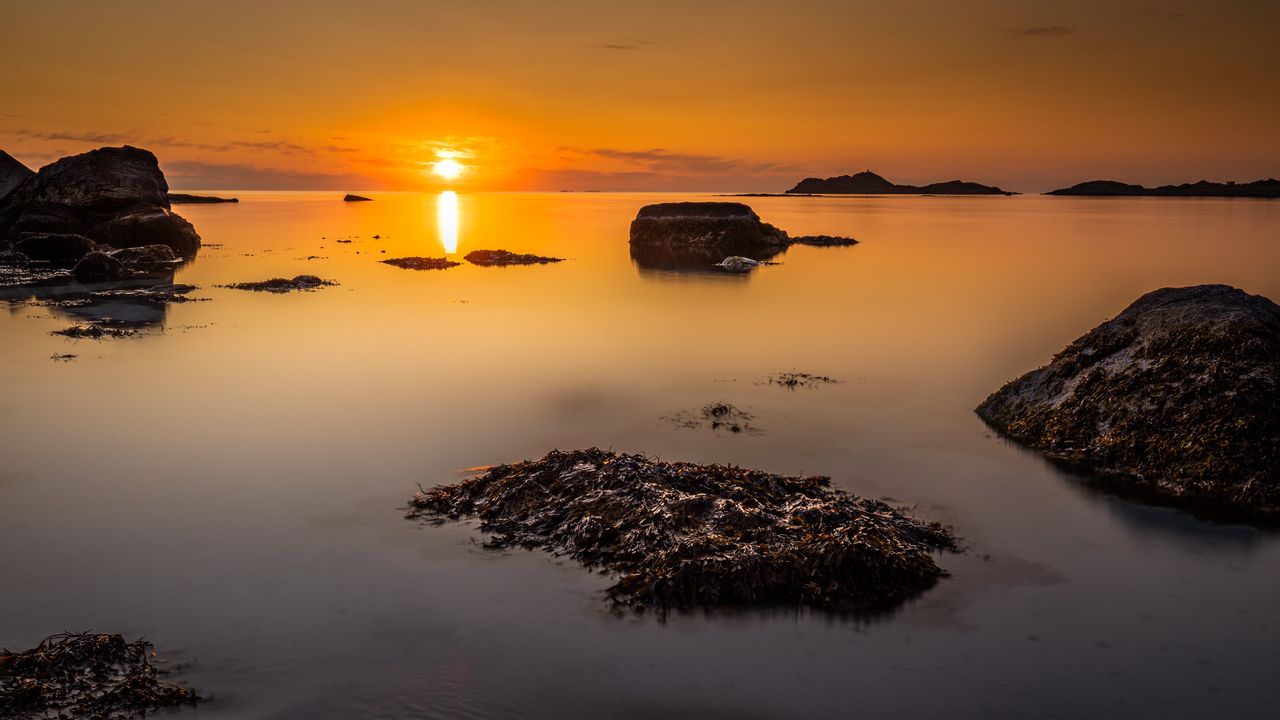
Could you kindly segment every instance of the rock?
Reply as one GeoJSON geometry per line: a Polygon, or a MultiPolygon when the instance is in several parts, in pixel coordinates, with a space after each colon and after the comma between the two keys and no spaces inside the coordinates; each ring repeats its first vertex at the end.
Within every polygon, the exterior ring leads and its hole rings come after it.
{"type": "Polygon", "coordinates": [[[189,258],[195,255],[200,246],[200,237],[190,222],[165,208],[144,206],[126,212],[91,229],[88,235],[98,241],[120,249],[153,245],[166,245],[179,255],[189,258]]]}
{"type": "Polygon", "coordinates": [[[279,278],[273,278],[265,281],[236,283],[223,286],[228,288],[263,292],[280,293],[295,291],[311,290],[338,284],[332,281],[325,280],[313,275],[299,275],[291,279],[279,278]]]}
{"type": "Polygon", "coordinates": [[[826,235],[809,235],[805,236],[793,236],[790,243],[820,247],[840,247],[856,245],[860,242],[855,239],[847,237],[826,235]]]}
{"type": "Polygon", "coordinates": [[[131,274],[121,261],[105,253],[98,251],[93,251],[83,256],[75,266],[72,273],[76,280],[83,284],[114,282],[124,279],[131,274]]]}
{"type": "Polygon", "coordinates": [[[1082,196],[1150,196],[1173,197],[1245,197],[1280,198],[1280,180],[1266,179],[1247,183],[1219,183],[1203,180],[1193,183],[1186,183],[1178,185],[1168,185],[1152,188],[1115,181],[1101,180],[1090,181],[1045,193],[1051,195],[1082,196]]]}
{"type": "Polygon", "coordinates": [[[1073,342],[1047,365],[1005,385],[976,408],[978,415],[999,432],[1054,459],[1091,471],[1113,488],[1205,510],[1225,510],[1253,515],[1275,513],[1280,507],[1280,305],[1222,284],[1157,290],[1141,297],[1119,315],[1073,342]]]}
{"type": "Polygon", "coordinates": [[[0,203],[13,190],[24,181],[36,173],[4,151],[0,149],[0,203]]]}
{"type": "Polygon", "coordinates": [[[238,203],[238,198],[226,198],[214,196],[206,196],[178,193],[168,193],[167,198],[170,204],[205,204],[238,203]]]}
{"type": "Polygon", "coordinates": [[[68,267],[72,266],[88,253],[99,249],[94,241],[81,235],[61,233],[40,233],[27,235],[16,243],[15,248],[30,259],[68,267]]]}
{"type": "Polygon", "coordinates": [[[530,254],[519,254],[500,249],[498,250],[476,250],[467,254],[464,259],[471,263],[482,266],[502,266],[516,264],[520,265],[527,264],[543,264],[561,262],[564,258],[549,257],[530,254]]]}
{"type": "Polygon", "coordinates": [[[493,467],[477,477],[419,492],[410,500],[408,516],[436,523],[476,516],[489,548],[539,548],[609,574],[615,582],[606,592],[616,605],[634,608],[782,607],[869,613],[886,611],[932,587],[945,573],[934,561],[934,552],[957,549],[956,538],[939,524],[920,521],[879,501],[854,497],[831,489],[829,478],[782,476],[735,466],[669,462],[591,448],[577,451],[553,451],[540,459],[493,467]]]}
{"type": "Polygon", "coordinates": [[[78,155],[66,157],[42,168],[13,191],[6,199],[10,205],[29,205],[35,203],[47,203],[75,208],[82,211],[109,212],[139,204],[148,204],[168,208],[167,185],[156,158],[151,152],[130,146],[101,148],[78,155]]]}
{"type": "Polygon", "coordinates": [[[406,257],[404,258],[393,258],[380,261],[382,263],[405,269],[422,270],[426,270],[447,269],[462,264],[444,257],[439,258],[419,257],[406,257]]]}
{"type": "Polygon", "coordinates": [[[19,239],[31,233],[70,233],[84,235],[115,247],[164,244],[186,257],[194,256],[201,240],[192,225],[170,211],[167,183],[154,155],[146,150],[125,146],[103,148],[58,160],[25,179],[0,202],[0,237],[19,239]]]}
{"type": "Polygon", "coordinates": [[[346,194],[343,199],[344,202],[365,202],[373,200],[370,198],[352,194],[346,194]]]}
{"type": "Polygon", "coordinates": [[[779,251],[787,246],[789,241],[786,233],[760,220],[754,211],[746,204],[729,202],[681,202],[648,205],[641,208],[630,227],[630,242],[633,246],[691,248],[715,248],[722,257],[727,254],[747,256],[757,256],[772,250],[779,251]]]}
{"type": "Polygon", "coordinates": [[[0,250],[0,266],[9,267],[25,268],[29,266],[30,262],[29,258],[22,253],[15,250],[0,250]]]}
{"type": "Polygon", "coordinates": [[[119,261],[129,270],[136,273],[148,273],[170,269],[181,260],[168,245],[145,245],[143,246],[122,249],[109,253],[112,257],[119,261]]]}
{"type": "Polygon", "coordinates": [[[748,272],[760,266],[760,262],[749,258],[738,256],[731,256],[726,258],[715,266],[725,271],[732,272],[748,272]]]}
{"type": "Polygon", "coordinates": [[[958,180],[934,183],[923,186],[898,185],[869,170],[859,173],[826,178],[806,178],[786,192],[790,194],[922,194],[945,195],[1011,195],[1015,194],[996,187],[958,180]]]}

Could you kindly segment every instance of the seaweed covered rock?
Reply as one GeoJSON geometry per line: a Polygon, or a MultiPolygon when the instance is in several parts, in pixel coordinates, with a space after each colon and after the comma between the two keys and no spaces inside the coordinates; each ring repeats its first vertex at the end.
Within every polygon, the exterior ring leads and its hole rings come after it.
{"type": "Polygon", "coordinates": [[[159,679],[160,671],[153,662],[154,648],[145,641],[128,642],[120,635],[87,633],[81,634],[64,633],[46,638],[37,647],[21,652],[0,649],[0,718],[123,718],[140,717],[148,711],[164,707],[196,704],[201,698],[191,689],[159,679]]]}
{"type": "Polygon", "coordinates": [[[761,220],[749,206],[734,202],[677,202],[653,204],[642,207],[630,227],[630,243],[634,246],[653,248],[673,247],[678,248],[708,248],[716,250],[720,256],[737,255],[752,257],[767,254],[771,249],[775,253],[788,245],[789,239],[785,232],[761,220]]]}
{"type": "Polygon", "coordinates": [[[665,462],[593,448],[579,451],[553,451],[541,459],[494,467],[483,475],[416,494],[410,502],[409,517],[437,520],[478,516],[490,547],[539,548],[617,575],[609,594],[618,605],[664,609],[719,606],[797,606],[859,612],[884,610],[931,587],[943,573],[931,554],[955,547],[955,540],[943,527],[910,518],[882,502],[856,498],[831,489],[827,477],[787,477],[731,466],[665,462]]]}
{"type": "Polygon", "coordinates": [[[421,270],[441,270],[455,267],[461,264],[446,257],[437,258],[416,256],[386,259],[379,261],[385,264],[404,269],[421,270]]]}
{"type": "Polygon", "coordinates": [[[58,233],[83,235],[118,248],[164,243],[185,257],[193,255],[201,240],[189,222],[170,212],[167,183],[155,156],[148,151],[130,146],[102,148],[57,160],[24,179],[0,200],[0,237],[19,240],[32,233],[58,233]]]}
{"type": "Polygon", "coordinates": [[[494,266],[544,264],[562,262],[563,258],[543,256],[532,254],[516,253],[503,249],[493,250],[481,249],[470,252],[463,258],[473,264],[483,266],[494,266]]]}
{"type": "Polygon", "coordinates": [[[1280,305],[1222,284],[1160,289],[1143,296],[1120,314],[1072,343],[1047,365],[1005,385],[977,407],[977,414],[1001,433],[1056,460],[1091,470],[1120,489],[1202,509],[1273,515],[1280,507],[1280,305]]]}
{"type": "Polygon", "coordinates": [[[298,275],[291,279],[281,278],[273,278],[263,281],[234,283],[222,286],[231,289],[235,289],[261,292],[282,293],[297,291],[308,291],[328,286],[336,285],[338,283],[312,275],[298,275]]]}

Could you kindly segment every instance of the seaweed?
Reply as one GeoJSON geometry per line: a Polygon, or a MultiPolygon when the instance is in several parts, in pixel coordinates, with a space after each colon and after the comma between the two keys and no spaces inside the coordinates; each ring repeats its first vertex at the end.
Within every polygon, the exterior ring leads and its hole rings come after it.
{"type": "Polygon", "coordinates": [[[235,283],[219,286],[227,288],[260,292],[281,293],[296,291],[311,291],[321,287],[337,285],[334,281],[326,280],[313,275],[298,275],[291,279],[279,278],[273,278],[264,281],[235,283]]]}
{"type": "Polygon", "coordinates": [[[719,432],[726,431],[735,434],[762,434],[763,430],[750,424],[754,417],[752,413],[725,402],[714,402],[707,404],[696,410],[686,410],[664,416],[664,420],[679,427],[689,429],[708,429],[719,432]]]}
{"type": "Polygon", "coordinates": [[[106,337],[113,338],[131,337],[137,335],[137,331],[129,328],[112,327],[95,324],[81,324],[50,332],[49,334],[76,339],[91,339],[98,340],[106,337]]]}
{"type": "Polygon", "coordinates": [[[446,269],[458,266],[462,263],[450,260],[446,257],[437,258],[415,257],[393,258],[381,260],[382,263],[401,268],[416,270],[429,270],[446,269]]]}
{"type": "Polygon", "coordinates": [[[786,371],[788,372],[779,372],[769,376],[764,380],[765,384],[777,385],[793,391],[798,388],[811,388],[831,384],[837,384],[841,381],[825,375],[818,375],[802,372],[786,371]]]}
{"type": "Polygon", "coordinates": [[[660,610],[743,606],[752,607],[791,606],[854,613],[885,611],[931,587],[945,572],[935,563],[933,552],[957,549],[957,539],[942,525],[917,520],[883,502],[852,496],[830,487],[830,478],[787,476],[733,466],[659,461],[645,456],[593,449],[551,452],[541,459],[489,468],[481,475],[414,494],[406,517],[437,523],[477,516],[489,548],[523,547],[571,557],[590,569],[602,569],[616,578],[606,593],[617,607],[660,610]]]}
{"type": "Polygon", "coordinates": [[[106,720],[140,717],[148,710],[181,705],[194,705],[202,699],[191,689],[158,678],[162,671],[151,662],[156,655],[153,645],[142,639],[129,644],[120,634],[62,633],[49,636],[32,649],[16,653],[0,647],[0,718],[90,718],[106,720]]]}
{"type": "Polygon", "coordinates": [[[473,264],[484,266],[502,266],[516,264],[542,264],[562,262],[563,258],[550,257],[531,254],[520,254],[501,249],[497,250],[475,250],[467,254],[464,259],[473,264]]]}

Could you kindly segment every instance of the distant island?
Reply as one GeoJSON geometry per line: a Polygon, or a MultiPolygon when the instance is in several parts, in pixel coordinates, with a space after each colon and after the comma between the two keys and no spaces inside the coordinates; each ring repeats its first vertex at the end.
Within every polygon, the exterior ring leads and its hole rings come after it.
{"type": "Polygon", "coordinates": [[[923,194],[946,195],[1011,195],[1016,194],[997,187],[983,185],[978,183],[958,180],[934,183],[925,186],[897,185],[869,170],[860,173],[827,178],[806,178],[789,190],[786,194],[923,194]]]}
{"type": "Polygon", "coordinates": [[[1066,188],[1054,190],[1045,194],[1067,196],[1149,196],[1172,197],[1240,197],[1273,198],[1280,197],[1280,180],[1266,179],[1247,183],[1238,184],[1233,182],[1221,183],[1210,182],[1205,180],[1177,185],[1168,185],[1151,188],[1138,185],[1106,180],[1098,180],[1085,182],[1066,188]]]}
{"type": "Polygon", "coordinates": [[[181,193],[171,193],[167,194],[168,199],[171,204],[204,204],[235,203],[239,202],[238,198],[228,198],[213,196],[205,196],[181,193]]]}

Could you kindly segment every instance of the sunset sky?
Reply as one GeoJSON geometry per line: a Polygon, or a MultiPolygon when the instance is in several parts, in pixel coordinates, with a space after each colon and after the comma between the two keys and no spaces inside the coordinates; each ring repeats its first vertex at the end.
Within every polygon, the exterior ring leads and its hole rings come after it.
{"type": "Polygon", "coordinates": [[[453,3],[399,0],[277,2],[5,1],[0,40],[0,147],[32,167],[101,145],[129,143],[154,150],[175,189],[433,189],[442,185],[429,166],[445,157],[465,164],[460,189],[784,190],[800,178],[872,169],[907,184],[961,178],[1030,193],[1098,178],[1155,184],[1193,180],[1253,180],[1280,174],[1280,1],[945,2],[820,1],[648,2],[474,0],[453,3]]]}

